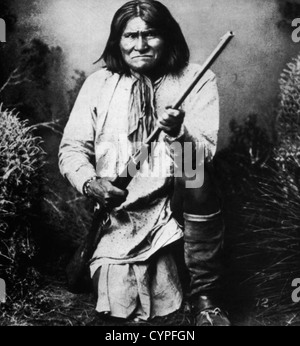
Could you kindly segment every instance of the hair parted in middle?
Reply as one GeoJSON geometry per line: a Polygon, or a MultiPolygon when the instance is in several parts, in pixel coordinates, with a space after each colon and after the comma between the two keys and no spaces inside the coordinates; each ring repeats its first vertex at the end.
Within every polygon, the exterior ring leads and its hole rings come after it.
{"type": "Polygon", "coordinates": [[[163,39],[165,45],[162,66],[164,73],[177,73],[188,64],[190,55],[189,49],[180,27],[169,11],[164,5],[157,1],[151,0],[133,0],[124,4],[115,14],[111,23],[110,34],[106,46],[100,59],[104,61],[108,70],[121,74],[130,74],[129,68],[123,59],[120,49],[120,43],[121,37],[128,22],[132,19],[138,17],[145,21],[148,25],[156,30],[163,39]]]}

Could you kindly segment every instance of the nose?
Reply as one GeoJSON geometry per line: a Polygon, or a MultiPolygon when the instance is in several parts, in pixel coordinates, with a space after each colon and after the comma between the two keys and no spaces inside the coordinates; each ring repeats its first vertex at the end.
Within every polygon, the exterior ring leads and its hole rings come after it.
{"type": "Polygon", "coordinates": [[[142,51],[148,48],[148,46],[147,39],[145,38],[141,35],[139,35],[136,41],[135,48],[135,50],[140,51],[142,51]]]}

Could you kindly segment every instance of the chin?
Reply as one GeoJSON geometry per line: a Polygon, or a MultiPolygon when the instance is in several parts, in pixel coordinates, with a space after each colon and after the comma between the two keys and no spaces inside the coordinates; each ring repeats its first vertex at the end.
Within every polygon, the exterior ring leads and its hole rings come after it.
{"type": "Polygon", "coordinates": [[[141,66],[132,66],[132,70],[133,70],[139,73],[146,73],[152,70],[153,68],[153,66],[151,65],[145,65],[141,66]]]}

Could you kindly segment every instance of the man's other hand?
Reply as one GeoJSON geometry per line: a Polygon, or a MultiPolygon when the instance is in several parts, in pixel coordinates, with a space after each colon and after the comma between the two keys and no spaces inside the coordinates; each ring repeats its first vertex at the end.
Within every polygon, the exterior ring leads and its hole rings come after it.
{"type": "Polygon", "coordinates": [[[88,191],[88,195],[93,198],[97,200],[100,205],[110,209],[120,206],[126,199],[128,192],[127,190],[123,190],[116,187],[106,178],[101,178],[96,180],[91,181],[88,191]]]}
{"type": "Polygon", "coordinates": [[[167,135],[174,137],[175,137],[179,134],[182,124],[184,120],[185,114],[183,110],[179,110],[170,108],[171,107],[166,107],[166,111],[159,116],[158,115],[157,125],[160,129],[164,131],[167,135]]]}

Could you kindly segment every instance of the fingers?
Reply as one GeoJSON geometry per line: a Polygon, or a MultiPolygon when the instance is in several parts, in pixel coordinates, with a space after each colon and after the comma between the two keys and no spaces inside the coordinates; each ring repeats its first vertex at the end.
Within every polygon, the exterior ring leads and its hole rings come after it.
{"type": "Polygon", "coordinates": [[[178,124],[178,119],[174,116],[175,117],[171,116],[167,115],[169,114],[163,113],[161,117],[157,120],[159,121],[161,125],[165,126],[169,126],[178,124]]]}
{"type": "Polygon", "coordinates": [[[159,123],[164,126],[170,126],[174,124],[178,124],[176,125],[182,124],[184,117],[185,113],[181,110],[172,109],[170,108],[166,108],[165,112],[161,114],[158,118],[159,123]]]}
{"type": "Polygon", "coordinates": [[[112,185],[112,183],[108,180],[103,178],[92,182],[90,185],[91,196],[95,198],[99,203],[107,208],[113,208],[119,206],[125,201],[129,191],[120,189],[112,185]]]}
{"type": "Polygon", "coordinates": [[[169,118],[171,122],[172,121],[181,121],[184,117],[185,114],[183,110],[179,110],[170,108],[166,108],[164,113],[163,114],[164,119],[165,119],[169,118]]]}
{"type": "Polygon", "coordinates": [[[158,127],[162,130],[168,134],[170,134],[170,133],[175,131],[178,127],[177,125],[166,126],[161,124],[159,124],[158,127]]]}
{"type": "Polygon", "coordinates": [[[110,194],[116,196],[124,197],[126,198],[128,194],[128,191],[127,190],[123,190],[118,188],[111,184],[111,185],[108,191],[109,193],[110,194]]]}
{"type": "Polygon", "coordinates": [[[168,134],[172,134],[178,132],[183,122],[185,114],[182,110],[179,110],[170,108],[166,108],[165,112],[158,117],[158,119],[157,124],[159,128],[168,134]]]}
{"type": "Polygon", "coordinates": [[[117,196],[107,196],[105,199],[105,207],[111,209],[119,206],[123,203],[125,202],[126,198],[125,196],[119,197],[121,196],[115,197],[117,196]]]}

